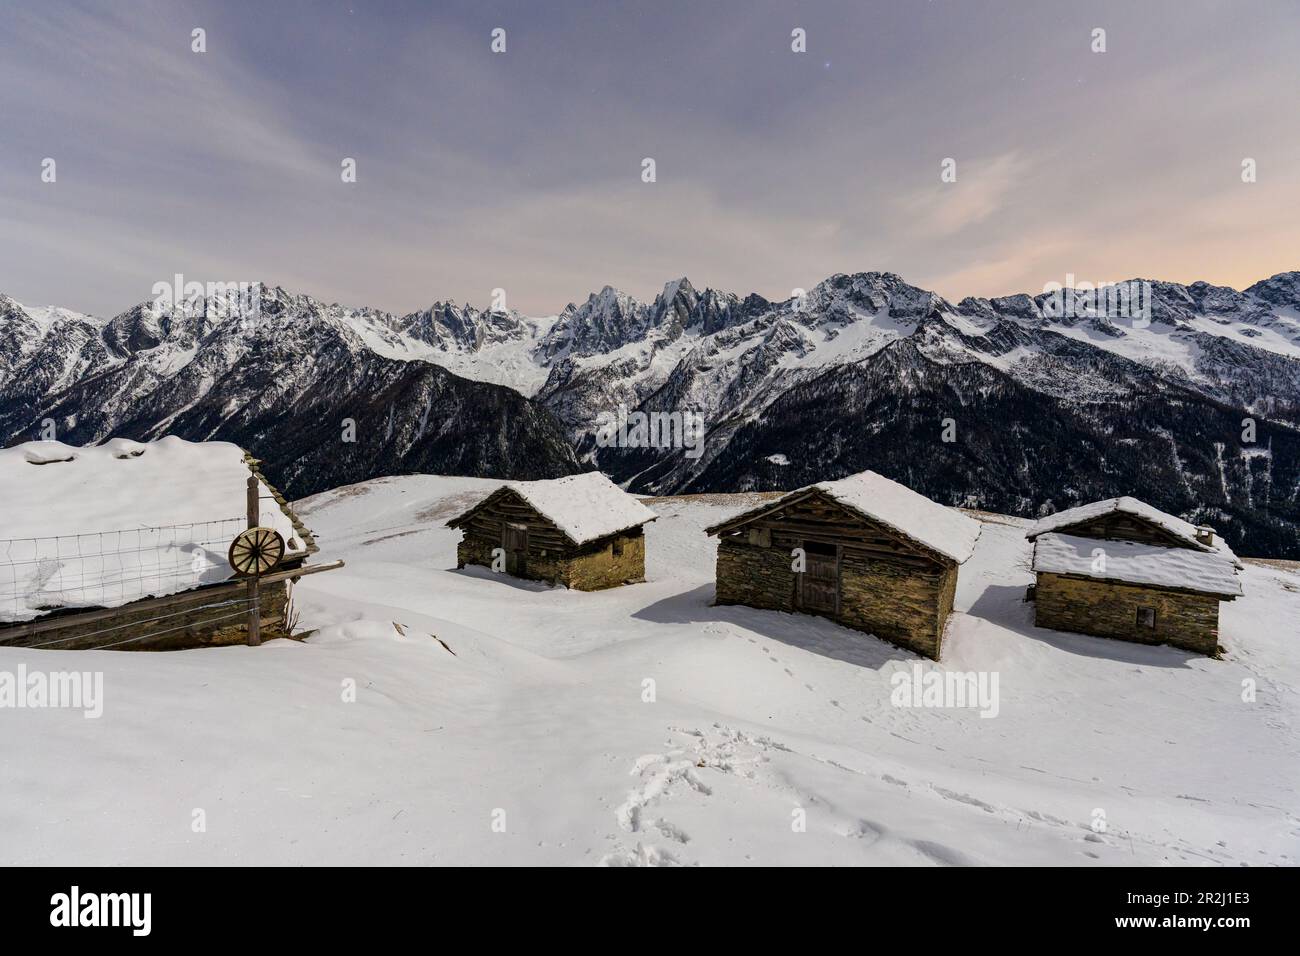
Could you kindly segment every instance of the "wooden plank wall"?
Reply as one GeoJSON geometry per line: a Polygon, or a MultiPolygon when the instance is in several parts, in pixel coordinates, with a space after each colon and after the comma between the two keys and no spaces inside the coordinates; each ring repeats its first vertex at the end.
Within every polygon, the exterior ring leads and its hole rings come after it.
{"type": "Polygon", "coordinates": [[[1163,546],[1195,549],[1186,540],[1150,522],[1122,512],[1112,512],[1099,517],[1057,529],[1055,533],[1107,540],[1122,540],[1163,546]]]}
{"type": "Polygon", "coordinates": [[[512,491],[494,494],[461,528],[464,533],[491,543],[491,547],[501,547],[503,528],[507,522],[527,525],[530,556],[543,550],[549,555],[563,555],[568,553],[572,546],[556,526],[530,506],[526,501],[512,491]]]}

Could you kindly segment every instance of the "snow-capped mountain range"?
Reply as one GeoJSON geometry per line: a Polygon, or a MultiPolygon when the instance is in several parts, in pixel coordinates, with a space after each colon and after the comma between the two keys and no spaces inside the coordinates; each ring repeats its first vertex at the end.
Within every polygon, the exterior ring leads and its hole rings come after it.
{"type": "Polygon", "coordinates": [[[1277,275],[1245,289],[1151,281],[1149,322],[1117,321],[1095,311],[1055,318],[1046,295],[948,301],[887,272],[831,276],[803,295],[779,302],[672,282],[650,303],[608,287],[548,318],[439,302],[410,316],[330,305],[276,287],[260,286],[260,312],[242,321],[200,297],[175,310],[144,303],[108,320],[49,307],[31,309],[0,294],[0,439],[5,445],[49,434],[74,444],[172,434],[237,441],[265,460],[268,474],[296,496],[379,475],[419,471],[517,478],[548,477],[598,466],[635,491],[656,494],[787,488],[872,467],[943,502],[1031,516],[1118,494],[1132,494],[1199,523],[1213,524],[1245,555],[1300,556],[1300,271],[1277,275]],[[699,457],[679,449],[602,447],[595,437],[598,418],[619,409],[697,413],[707,428],[699,457]]]}

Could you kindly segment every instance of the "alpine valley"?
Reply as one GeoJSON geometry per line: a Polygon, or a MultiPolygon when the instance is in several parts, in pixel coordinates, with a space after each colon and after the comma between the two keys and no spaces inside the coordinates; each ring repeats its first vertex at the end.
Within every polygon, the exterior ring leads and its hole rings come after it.
{"type": "Polygon", "coordinates": [[[1150,321],[1129,322],[1086,311],[1071,318],[1049,317],[1044,295],[948,301],[889,273],[834,275],[799,297],[780,302],[670,282],[651,304],[607,288],[544,319],[441,302],[409,316],[333,305],[263,284],[256,319],[237,319],[202,297],[166,311],[147,302],[107,320],[52,307],[28,308],[0,294],[0,445],[49,436],[80,445],[120,436],[146,440],[166,434],[237,442],[263,460],[266,475],[294,498],[378,476],[421,472],[499,478],[553,477],[598,467],[635,492],[658,495],[793,488],[871,468],[946,504],[1033,517],[1101,498],[1129,493],[1199,524],[1213,524],[1242,555],[1300,559],[1300,272],[1281,273],[1246,289],[1152,281],[1150,321]],[[601,447],[596,420],[619,410],[697,413],[707,426],[702,455],[675,449],[601,447]]]}

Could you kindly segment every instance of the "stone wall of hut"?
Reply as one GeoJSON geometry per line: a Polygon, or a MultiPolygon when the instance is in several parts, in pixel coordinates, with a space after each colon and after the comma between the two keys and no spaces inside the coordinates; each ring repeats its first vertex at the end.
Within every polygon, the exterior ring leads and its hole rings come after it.
{"type": "MultiPolygon", "coordinates": [[[[840,565],[840,614],[827,616],[833,620],[934,659],[939,657],[944,626],[952,607],[957,577],[957,568],[925,567],[857,553],[845,548],[840,565]]],[[[745,537],[724,538],[719,541],[716,578],[716,604],[736,604],[781,611],[797,611],[797,573],[793,571],[791,555],[780,548],[751,545],[745,537]]]]}
{"type": "Polygon", "coordinates": [[[850,626],[870,633],[936,661],[940,657],[943,628],[951,611],[957,573],[955,569],[926,568],[892,563],[884,559],[856,557],[850,551],[844,555],[841,567],[841,621],[850,626]]]}
{"type": "Polygon", "coordinates": [[[587,591],[598,590],[645,580],[645,536],[639,528],[630,532],[595,542],[576,551],[568,562],[566,582],[570,588],[587,591]],[[615,555],[616,546],[620,553],[615,555]]]}
{"type": "MultiPolygon", "coordinates": [[[[161,607],[122,606],[109,616],[85,623],[73,623],[21,637],[6,637],[5,628],[0,628],[0,646],[41,647],[58,650],[93,649],[118,642],[127,642],[108,649],[154,651],[245,644],[247,640],[246,594],[242,591],[217,597],[210,594],[208,589],[199,589],[178,597],[176,603],[161,607]]],[[[287,581],[261,585],[259,594],[262,641],[289,636],[285,619],[290,593],[287,581]]],[[[70,620],[79,615],[69,613],[70,620]]]]}
{"type": "Polygon", "coordinates": [[[1215,655],[1218,649],[1219,599],[1215,596],[1174,591],[1121,583],[1074,578],[1050,573],[1038,573],[1035,591],[1035,623],[1040,627],[1113,638],[1145,644],[1166,644],[1202,654],[1215,655]],[[1155,628],[1139,624],[1139,608],[1150,608],[1155,610],[1155,628]]]}
{"type": "Polygon", "coordinates": [[[790,612],[795,610],[796,575],[792,569],[790,555],[776,548],[752,546],[743,539],[724,538],[719,541],[717,554],[715,602],[720,605],[739,604],[758,608],[790,612]]]}

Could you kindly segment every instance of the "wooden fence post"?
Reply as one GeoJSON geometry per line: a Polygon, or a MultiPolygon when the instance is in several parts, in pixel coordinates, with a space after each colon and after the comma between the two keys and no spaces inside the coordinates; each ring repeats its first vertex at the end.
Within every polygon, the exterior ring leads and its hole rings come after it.
{"type": "MultiPolygon", "coordinates": [[[[247,585],[247,598],[249,602],[249,616],[247,628],[247,646],[260,646],[260,603],[258,575],[255,573],[249,577],[247,585]]],[[[257,527],[260,519],[260,494],[259,481],[255,475],[250,474],[247,483],[246,503],[248,528],[257,527]]]]}

